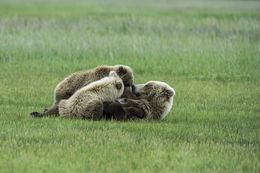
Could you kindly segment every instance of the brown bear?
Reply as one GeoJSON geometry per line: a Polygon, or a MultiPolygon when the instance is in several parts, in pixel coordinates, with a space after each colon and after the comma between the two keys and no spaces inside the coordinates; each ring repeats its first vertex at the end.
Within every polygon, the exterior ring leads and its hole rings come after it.
{"type": "Polygon", "coordinates": [[[59,106],[59,115],[62,117],[72,117],[88,119],[98,120],[102,118],[103,112],[103,102],[113,102],[120,97],[123,93],[124,89],[124,85],[122,79],[117,75],[115,71],[111,71],[108,77],[105,77],[86,86],[78,90],[68,99],[64,99],[60,101],[59,106]]]}
{"type": "Polygon", "coordinates": [[[104,102],[103,116],[109,119],[122,120],[139,119],[158,120],[162,120],[168,114],[172,107],[173,101],[173,97],[176,91],[167,84],[163,82],[157,81],[151,81],[144,84],[137,85],[133,88],[133,92],[137,97],[139,99],[124,98],[126,99],[119,99],[114,102],[104,102]]]}
{"type": "Polygon", "coordinates": [[[51,108],[47,109],[42,113],[36,112],[31,112],[30,114],[35,117],[40,117],[50,115],[58,115],[59,113],[58,108],[59,102],[63,99],[67,99],[71,97],[76,91],[85,86],[93,82],[101,79],[109,75],[110,71],[115,71],[123,81],[124,85],[124,91],[122,97],[126,97],[130,95],[131,95],[133,82],[133,78],[134,78],[132,69],[129,66],[123,65],[108,66],[104,65],[90,70],[78,72],[74,73],[67,77],[56,86],[54,93],[54,104],[51,108]]]}

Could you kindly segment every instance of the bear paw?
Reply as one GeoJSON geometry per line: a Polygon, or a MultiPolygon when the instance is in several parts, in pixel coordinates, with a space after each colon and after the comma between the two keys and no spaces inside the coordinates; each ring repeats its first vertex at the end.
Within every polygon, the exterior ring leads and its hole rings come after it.
{"type": "Polygon", "coordinates": [[[32,112],[29,114],[33,117],[43,117],[43,114],[42,114],[38,112],[32,112]]]}

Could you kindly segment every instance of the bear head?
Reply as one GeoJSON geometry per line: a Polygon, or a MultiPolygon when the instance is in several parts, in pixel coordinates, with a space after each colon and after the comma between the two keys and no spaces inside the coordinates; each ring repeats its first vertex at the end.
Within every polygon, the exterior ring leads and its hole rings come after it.
{"type": "Polygon", "coordinates": [[[110,71],[108,78],[107,76],[107,81],[104,83],[106,83],[110,86],[109,89],[110,94],[113,94],[117,98],[121,97],[124,91],[124,84],[122,80],[115,71],[110,71]]]}
{"type": "Polygon", "coordinates": [[[175,94],[175,90],[169,86],[169,85],[164,82],[158,81],[150,81],[145,84],[134,85],[136,86],[134,87],[133,88],[133,94],[134,94],[140,99],[145,99],[148,101],[150,109],[151,115],[147,118],[154,119],[161,119],[165,118],[167,114],[168,114],[172,107],[173,101],[173,97],[175,94]]]}

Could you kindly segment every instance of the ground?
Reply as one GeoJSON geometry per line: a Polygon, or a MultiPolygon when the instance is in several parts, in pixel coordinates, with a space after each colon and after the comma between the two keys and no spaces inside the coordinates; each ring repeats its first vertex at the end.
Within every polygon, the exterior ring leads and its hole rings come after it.
{"type": "Polygon", "coordinates": [[[260,154],[259,150],[260,136],[260,34],[260,1],[239,1],[235,0],[219,1],[207,0],[195,1],[115,0],[111,1],[55,0],[37,0],[1,0],[0,5],[0,167],[0,172],[173,172],[260,172],[260,154]],[[30,111],[40,111],[52,105],[54,88],[61,80],[72,72],[93,68],[103,64],[111,65],[118,64],[126,64],[133,68],[135,76],[135,83],[144,83],[150,80],[158,80],[166,82],[176,90],[173,108],[167,117],[161,122],[151,121],[122,122],[108,121],[87,121],[56,118],[48,118],[37,119],[29,116],[30,111]]]}

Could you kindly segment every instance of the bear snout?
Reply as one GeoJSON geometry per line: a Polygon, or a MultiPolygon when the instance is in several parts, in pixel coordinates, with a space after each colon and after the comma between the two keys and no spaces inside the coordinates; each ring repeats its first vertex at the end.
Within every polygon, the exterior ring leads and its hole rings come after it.
{"type": "Polygon", "coordinates": [[[140,93],[138,93],[135,85],[132,85],[132,92],[135,96],[139,97],[140,95],[140,93]]]}
{"type": "Polygon", "coordinates": [[[132,85],[132,92],[134,92],[136,88],[135,85],[132,85]]]}

